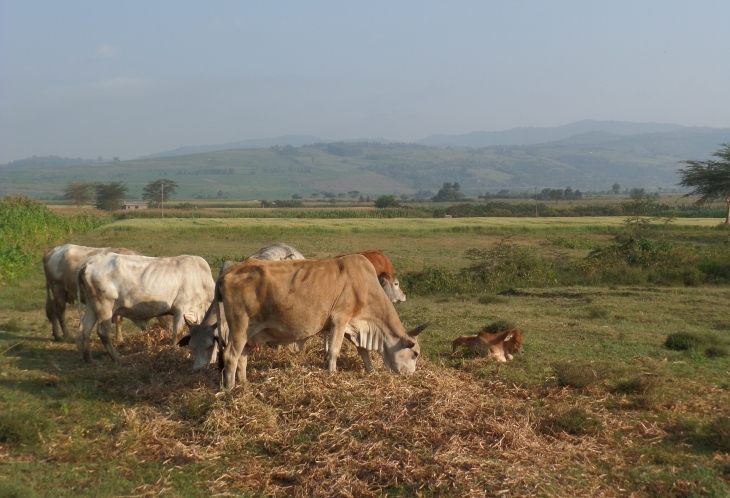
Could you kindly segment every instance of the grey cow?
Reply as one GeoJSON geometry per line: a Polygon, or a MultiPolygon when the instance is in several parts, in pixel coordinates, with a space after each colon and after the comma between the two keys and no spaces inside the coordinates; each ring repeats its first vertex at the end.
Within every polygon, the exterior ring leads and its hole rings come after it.
{"type": "MultiPolygon", "coordinates": [[[[216,312],[212,303],[200,324],[188,323],[190,333],[182,338],[179,342],[179,346],[190,346],[193,352],[194,358],[193,370],[198,370],[216,361],[219,349],[217,339],[218,333],[216,312]]],[[[304,256],[297,250],[291,246],[283,243],[277,243],[261,249],[248,258],[268,261],[291,260],[305,260],[304,256]]],[[[221,344],[226,344],[228,340],[228,326],[225,320],[224,311],[221,311],[221,344]]],[[[219,276],[223,275],[227,270],[238,262],[232,261],[226,261],[220,269],[219,276]]],[[[303,347],[303,343],[294,343],[289,346],[292,351],[300,351],[303,347]]]]}

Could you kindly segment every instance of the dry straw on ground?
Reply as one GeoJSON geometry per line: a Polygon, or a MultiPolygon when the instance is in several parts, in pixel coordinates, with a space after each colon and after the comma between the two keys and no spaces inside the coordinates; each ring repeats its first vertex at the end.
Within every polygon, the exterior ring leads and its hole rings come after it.
{"type": "MultiPolygon", "coordinates": [[[[324,355],[320,339],[311,339],[308,353],[293,354],[286,350],[265,349],[249,361],[249,383],[230,392],[219,392],[219,374],[215,368],[195,373],[187,350],[169,347],[169,335],[157,328],[131,337],[121,349],[123,359],[117,366],[104,358],[93,364],[100,388],[119,398],[124,406],[120,420],[100,425],[94,434],[74,435],[50,448],[49,460],[65,461],[74,460],[74,446],[80,439],[100,458],[154,460],[182,467],[196,463],[199,475],[207,475],[206,468],[226,469],[204,483],[214,497],[249,492],[272,496],[379,496],[395,490],[418,495],[433,493],[460,496],[622,496],[620,473],[633,464],[621,451],[636,441],[660,441],[666,434],[656,425],[630,421],[606,409],[605,396],[560,387],[527,389],[474,375],[483,359],[472,360],[471,369],[457,370],[421,360],[414,376],[398,376],[387,373],[379,360],[374,374],[365,374],[353,348],[344,347],[338,374],[331,375],[322,368],[324,355]],[[578,406],[601,424],[599,430],[580,437],[542,430],[540,420],[578,406]]],[[[167,488],[164,480],[135,489],[135,496],[156,495],[167,488]]]]}

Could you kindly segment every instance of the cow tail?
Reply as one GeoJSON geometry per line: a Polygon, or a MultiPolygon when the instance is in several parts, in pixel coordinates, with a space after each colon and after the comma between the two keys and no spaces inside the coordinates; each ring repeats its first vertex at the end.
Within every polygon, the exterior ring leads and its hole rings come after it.
{"type": "Polygon", "coordinates": [[[217,357],[217,362],[219,371],[223,371],[224,367],[223,350],[224,340],[223,342],[222,327],[222,321],[221,306],[222,297],[220,289],[220,277],[216,284],[214,294],[214,300],[217,325],[217,335],[216,339],[218,348],[217,357]]]}
{"type": "Polygon", "coordinates": [[[84,289],[84,294],[86,291],[84,281],[83,276],[84,278],[86,267],[84,264],[79,271],[77,279],[77,295],[79,319],[81,322],[82,318],[82,314],[81,305],[82,301],[81,299],[82,285],[84,289]]]}
{"type": "Polygon", "coordinates": [[[46,315],[48,320],[53,324],[53,319],[55,315],[55,300],[51,294],[50,283],[48,275],[46,275],[46,289],[47,293],[46,308],[46,315]]]}

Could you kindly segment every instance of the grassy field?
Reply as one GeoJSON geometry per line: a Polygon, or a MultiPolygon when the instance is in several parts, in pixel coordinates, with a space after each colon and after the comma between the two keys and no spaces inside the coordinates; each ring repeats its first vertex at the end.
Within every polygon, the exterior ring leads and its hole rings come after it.
{"type": "MultiPolygon", "coordinates": [[[[86,365],[72,343],[53,343],[44,312],[45,289],[40,261],[22,278],[0,289],[0,496],[270,496],[415,496],[729,496],[730,490],[730,318],[726,315],[730,289],[726,285],[684,286],[631,285],[520,287],[504,293],[412,294],[396,310],[409,327],[431,319],[432,325],[420,338],[424,354],[413,376],[388,375],[378,358],[375,373],[366,375],[354,349],[345,346],[335,376],[324,371],[322,342],[313,338],[305,355],[266,349],[249,362],[249,383],[230,392],[219,392],[220,376],[214,369],[193,373],[189,351],[169,345],[169,336],[156,326],[142,333],[128,326],[119,364],[112,363],[97,340],[92,340],[93,364],[86,365]],[[451,354],[451,340],[501,320],[525,330],[525,353],[505,366],[461,352],[451,354]]],[[[70,242],[96,246],[124,246],[152,255],[200,254],[212,263],[248,255],[268,244],[281,241],[295,245],[308,259],[373,248],[383,249],[404,274],[439,265],[455,272],[470,265],[467,249],[489,249],[504,240],[537,253],[581,260],[594,248],[610,245],[623,230],[621,218],[558,219],[260,220],[223,219],[125,220],[72,236],[70,242]]],[[[679,219],[669,227],[655,227],[647,236],[698,250],[726,250],[727,233],[717,229],[718,220],[679,219]]],[[[77,326],[74,310],[66,313],[77,326]]]]}

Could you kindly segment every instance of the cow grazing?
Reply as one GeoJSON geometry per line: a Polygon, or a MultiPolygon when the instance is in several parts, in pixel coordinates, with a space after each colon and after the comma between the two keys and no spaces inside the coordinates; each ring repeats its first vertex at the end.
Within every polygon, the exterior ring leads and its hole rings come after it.
{"type": "MultiPolygon", "coordinates": [[[[383,252],[376,250],[369,250],[356,253],[364,256],[374,267],[380,283],[387,296],[394,304],[406,301],[406,296],[400,287],[399,281],[394,275],[394,268],[391,261],[383,252]]],[[[336,256],[336,258],[342,257],[342,255],[336,256]]]]}
{"type": "MultiPolygon", "coordinates": [[[[198,370],[216,361],[218,354],[218,342],[215,338],[218,334],[216,310],[214,308],[217,302],[213,301],[207,310],[203,319],[199,325],[188,323],[189,333],[179,341],[178,346],[190,346],[193,352],[194,360],[193,370],[198,370]]],[[[282,243],[278,243],[265,247],[248,258],[270,261],[287,260],[305,260],[304,256],[292,246],[282,243]]],[[[226,344],[228,340],[228,326],[223,311],[221,311],[222,322],[220,331],[222,344],[226,344]]],[[[219,276],[223,274],[237,262],[233,261],[226,261],[222,266],[219,272],[219,276]]],[[[301,351],[304,346],[303,342],[290,344],[290,349],[294,352],[301,351]]]]}
{"type": "Polygon", "coordinates": [[[414,372],[420,349],[416,337],[426,325],[407,332],[401,323],[393,305],[383,293],[372,265],[363,255],[350,255],[329,260],[281,261],[272,262],[248,260],[232,267],[217,280],[215,299],[223,305],[230,331],[229,340],[223,352],[224,386],[231,389],[237,382],[245,382],[247,358],[250,349],[265,343],[290,344],[329,330],[331,338],[326,367],[332,372],[336,371],[336,360],[345,337],[362,349],[379,351],[387,368],[398,373],[414,372]]]}
{"type": "Polygon", "coordinates": [[[248,257],[251,258],[268,261],[291,260],[305,260],[304,256],[297,250],[293,247],[284,243],[277,243],[261,249],[256,253],[248,257]]]}
{"type": "Polygon", "coordinates": [[[89,258],[80,268],[78,278],[78,293],[86,296],[87,307],[80,326],[76,341],[85,361],[91,361],[89,338],[92,328],[99,321],[98,335],[114,361],[120,359],[109,338],[109,328],[112,319],[118,316],[128,317],[142,329],[149,319],[169,314],[173,317],[172,338],[174,345],[178,331],[186,318],[191,323],[199,322],[212,301],[215,285],[208,264],[201,257],[184,255],[175,257],[159,258],[131,255],[101,254],[89,258]]]}
{"type": "MultiPolygon", "coordinates": [[[[140,253],[124,248],[98,248],[67,244],[52,248],[43,256],[43,266],[45,274],[47,295],[46,304],[46,315],[52,326],[52,333],[55,341],[60,341],[71,338],[65,319],[66,304],[73,304],[77,297],[77,278],[79,269],[89,257],[99,254],[111,253],[136,255],[140,253]]],[[[116,320],[116,341],[122,341],[122,316],[116,320]]]]}
{"type": "Polygon", "coordinates": [[[509,360],[513,360],[513,353],[523,353],[523,332],[518,329],[514,329],[495,333],[482,332],[473,336],[463,336],[454,340],[452,344],[452,355],[460,346],[465,345],[470,350],[477,353],[495,357],[498,362],[503,363],[509,360]]]}

